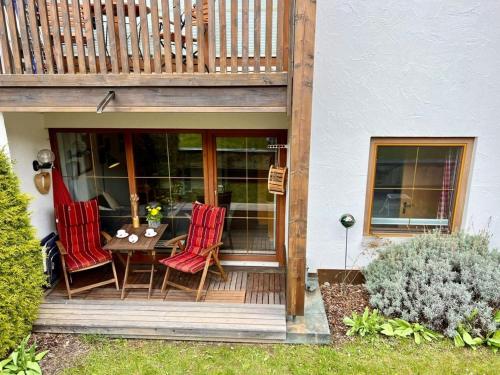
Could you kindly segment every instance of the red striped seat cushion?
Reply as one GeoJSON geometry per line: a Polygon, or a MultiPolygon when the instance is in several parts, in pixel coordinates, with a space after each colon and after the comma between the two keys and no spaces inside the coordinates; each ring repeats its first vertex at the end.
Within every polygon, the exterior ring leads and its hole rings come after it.
{"type": "MultiPolygon", "coordinates": [[[[185,251],[177,254],[172,257],[160,260],[160,263],[164,264],[165,266],[173,268],[182,272],[194,274],[198,272],[204,268],[206,260],[206,257],[185,251]]],[[[215,262],[212,258],[209,265],[211,265],[215,262]]]]}
{"type": "Polygon", "coordinates": [[[65,260],[67,268],[70,272],[73,271],[89,267],[98,264],[106,262],[111,260],[110,253],[100,248],[96,248],[89,252],[69,253],[65,256],[65,260]]]}
{"type": "Polygon", "coordinates": [[[189,228],[185,251],[195,254],[199,254],[203,250],[215,244],[220,241],[222,231],[224,223],[225,212],[225,208],[221,207],[216,207],[204,204],[194,203],[192,212],[191,223],[189,228]]]}
{"type": "Polygon", "coordinates": [[[84,202],[75,202],[68,204],[61,204],[56,207],[56,221],[60,239],[68,254],[65,258],[66,265],[71,272],[80,269],[85,268],[111,260],[111,255],[106,251],[102,249],[100,238],[100,231],[99,214],[97,200],[92,200],[84,202]]]}

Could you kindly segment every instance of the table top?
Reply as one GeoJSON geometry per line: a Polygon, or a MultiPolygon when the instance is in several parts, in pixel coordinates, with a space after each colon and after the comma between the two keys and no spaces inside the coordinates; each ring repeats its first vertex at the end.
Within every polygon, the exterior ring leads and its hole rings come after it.
{"type": "Polygon", "coordinates": [[[122,226],[121,230],[122,229],[126,230],[129,235],[136,234],[140,239],[135,243],[130,243],[128,239],[130,237],[122,238],[118,238],[114,236],[111,241],[106,244],[103,248],[106,250],[117,251],[122,250],[150,251],[155,250],[155,246],[167,228],[167,224],[162,224],[154,230],[158,233],[155,237],[145,237],[145,231],[149,228],[147,224],[143,224],[138,228],[133,228],[132,224],[127,224],[122,226]]]}

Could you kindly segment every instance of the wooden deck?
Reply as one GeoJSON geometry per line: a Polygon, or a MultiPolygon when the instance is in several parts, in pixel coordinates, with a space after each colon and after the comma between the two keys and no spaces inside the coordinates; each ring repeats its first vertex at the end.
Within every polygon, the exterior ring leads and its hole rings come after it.
{"type": "MultiPolygon", "coordinates": [[[[285,304],[285,275],[284,270],[277,268],[262,269],[256,268],[226,267],[228,278],[226,283],[216,275],[209,274],[205,290],[202,297],[202,301],[207,302],[261,304],[285,304]]],[[[110,285],[98,288],[73,296],[73,299],[97,300],[108,299],[120,299],[120,292],[110,285]]],[[[73,275],[73,284],[75,288],[90,284],[106,278],[111,278],[111,271],[107,269],[104,274],[100,269],[73,275]]],[[[200,275],[188,275],[172,271],[172,281],[195,289],[199,282],[200,275]]],[[[171,288],[167,290],[166,301],[175,301],[194,302],[195,294],[171,288]]],[[[46,301],[67,300],[67,295],[64,283],[60,282],[55,288],[47,293],[45,297],[46,301]]],[[[160,268],[155,277],[151,300],[161,300],[166,296],[161,294],[161,285],[164,274],[164,267],[160,268]]],[[[125,300],[147,300],[147,289],[131,289],[126,291],[125,300]]],[[[133,273],[129,281],[135,283],[148,283],[149,274],[133,273]]],[[[123,269],[117,264],[118,277],[121,285],[123,278],[123,269]]]]}
{"type": "MultiPolygon", "coordinates": [[[[274,268],[266,269],[256,268],[226,267],[229,279],[225,282],[216,275],[210,275],[201,302],[196,303],[194,294],[170,288],[165,296],[161,294],[160,288],[163,275],[163,269],[156,274],[154,282],[155,286],[150,300],[147,299],[147,290],[135,289],[127,291],[124,301],[120,299],[120,291],[108,286],[98,288],[74,296],[72,300],[67,299],[64,283],[59,283],[54,289],[47,292],[34,328],[35,332],[72,333],[86,333],[103,334],[122,337],[241,342],[283,342],[286,338],[285,275],[282,269],[274,268]]],[[[78,287],[109,276],[97,269],[74,276],[73,285],[78,287]]],[[[188,275],[174,272],[175,282],[194,288],[199,282],[199,275],[188,275]]],[[[143,273],[133,273],[134,282],[142,282],[142,278],[149,277],[143,273]]],[[[124,271],[118,266],[119,279],[121,284],[124,271]]]]}
{"type": "Polygon", "coordinates": [[[286,318],[284,305],[272,305],[182,302],[164,301],[98,300],[59,300],[45,301],[41,307],[38,319],[32,328],[36,332],[103,334],[122,337],[135,338],[243,342],[283,342],[286,338],[286,318]]]}

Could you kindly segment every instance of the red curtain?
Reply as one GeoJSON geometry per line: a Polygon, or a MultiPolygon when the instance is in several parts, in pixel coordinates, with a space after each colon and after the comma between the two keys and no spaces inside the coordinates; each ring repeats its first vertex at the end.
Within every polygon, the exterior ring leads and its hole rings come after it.
{"type": "Polygon", "coordinates": [[[53,193],[54,208],[61,204],[69,204],[73,202],[73,200],[65,184],[61,174],[58,169],[54,168],[52,171],[52,175],[53,193]]]}

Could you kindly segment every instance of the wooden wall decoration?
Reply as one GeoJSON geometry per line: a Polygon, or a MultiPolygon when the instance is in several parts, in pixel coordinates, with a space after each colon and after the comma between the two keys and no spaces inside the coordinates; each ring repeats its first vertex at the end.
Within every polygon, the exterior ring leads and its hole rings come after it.
{"type": "Polygon", "coordinates": [[[287,174],[288,170],[287,167],[283,167],[272,165],[270,167],[268,178],[268,190],[271,194],[284,195],[286,191],[287,174]]]}

